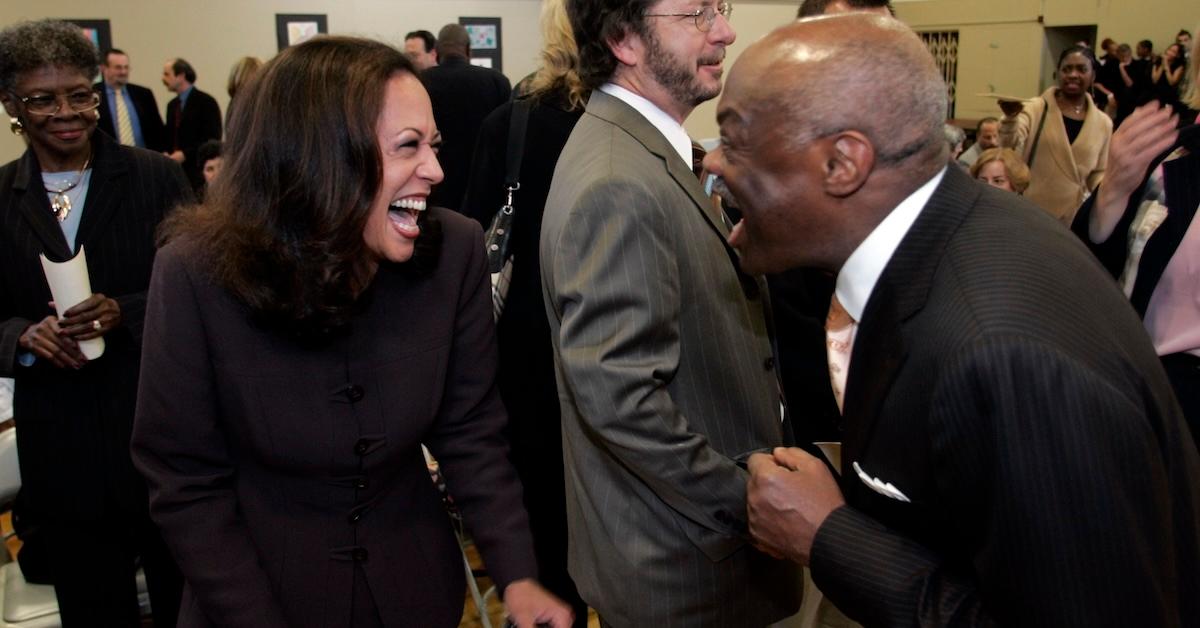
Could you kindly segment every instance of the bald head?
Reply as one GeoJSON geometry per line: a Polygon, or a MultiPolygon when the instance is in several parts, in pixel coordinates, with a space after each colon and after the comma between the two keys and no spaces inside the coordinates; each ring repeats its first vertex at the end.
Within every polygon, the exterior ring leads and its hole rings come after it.
{"type": "Polygon", "coordinates": [[[878,13],[882,15],[894,16],[895,12],[889,0],[804,0],[798,9],[797,17],[801,18],[858,11],[878,13]]]}
{"type": "Polygon", "coordinates": [[[924,149],[940,143],[947,107],[947,91],[936,64],[923,43],[908,27],[893,19],[872,14],[850,13],[801,20],[777,29],[745,51],[732,69],[725,92],[750,109],[775,112],[787,118],[778,121],[788,140],[796,145],[837,130],[855,129],[872,141],[879,166],[902,164],[924,149]]]}
{"type": "Polygon", "coordinates": [[[463,25],[451,23],[442,27],[436,38],[436,49],[438,57],[442,59],[452,56],[468,57],[470,53],[470,36],[463,25]]]}
{"type": "Polygon", "coordinates": [[[740,250],[742,265],[750,272],[773,272],[802,265],[837,271],[854,249],[900,202],[946,166],[948,154],[942,133],[948,98],[939,70],[922,42],[911,30],[892,18],[862,12],[802,20],[776,30],[743,52],[733,67],[717,109],[722,143],[704,159],[708,170],[719,177],[717,191],[742,210],[743,219],[732,232],[729,242],[740,250]]]}

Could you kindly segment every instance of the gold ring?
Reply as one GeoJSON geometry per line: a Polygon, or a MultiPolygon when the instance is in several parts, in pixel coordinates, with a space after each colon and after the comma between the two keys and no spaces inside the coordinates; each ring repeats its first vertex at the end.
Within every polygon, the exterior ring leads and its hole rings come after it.
{"type": "Polygon", "coordinates": [[[95,331],[101,331],[102,327],[102,325],[99,319],[94,319],[92,322],[92,326],[95,331]]]}

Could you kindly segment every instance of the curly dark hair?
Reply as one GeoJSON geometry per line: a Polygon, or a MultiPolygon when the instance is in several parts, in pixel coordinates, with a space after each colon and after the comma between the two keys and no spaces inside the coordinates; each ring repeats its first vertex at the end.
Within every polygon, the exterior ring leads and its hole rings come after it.
{"type": "Polygon", "coordinates": [[[594,90],[609,80],[619,64],[609,48],[609,42],[616,42],[631,34],[645,36],[648,32],[644,15],[655,0],[568,0],[567,10],[579,53],[579,74],[585,89],[594,90]]]}
{"type": "MultiPolygon", "coordinates": [[[[213,277],[248,307],[257,323],[303,341],[319,341],[342,332],[359,309],[372,278],[377,258],[365,246],[363,233],[374,197],[382,182],[382,163],[376,132],[388,79],[402,73],[417,76],[405,54],[383,43],[351,37],[319,37],[287,49],[263,66],[258,75],[240,94],[241,106],[235,107],[229,125],[224,168],[202,205],[176,213],[163,225],[160,242],[182,237],[193,243],[213,277]]],[[[409,273],[431,272],[440,250],[441,226],[423,214],[413,258],[401,265],[409,273]]]]}
{"type": "Polygon", "coordinates": [[[46,19],[46,20],[20,22],[0,31],[0,91],[12,91],[19,75],[46,66],[56,66],[76,69],[89,79],[98,73],[99,58],[96,48],[83,34],[79,26],[63,21],[46,19]]]}

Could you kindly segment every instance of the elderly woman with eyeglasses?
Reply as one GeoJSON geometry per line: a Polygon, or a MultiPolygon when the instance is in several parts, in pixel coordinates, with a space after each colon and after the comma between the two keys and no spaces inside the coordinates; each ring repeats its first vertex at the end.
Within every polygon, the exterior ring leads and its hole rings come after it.
{"type": "Polygon", "coordinates": [[[165,214],[191,194],[179,166],[159,154],[120,145],[97,129],[99,96],[91,89],[98,62],[96,49],[77,27],[61,21],[22,22],[0,31],[0,100],[10,118],[10,128],[26,140],[27,150],[20,158],[0,168],[0,377],[15,377],[14,416],[17,423],[22,482],[28,506],[22,515],[36,525],[46,546],[63,626],[139,626],[134,560],[141,556],[157,626],[175,626],[182,579],[148,517],[145,484],[132,466],[129,447],[138,381],[142,320],[155,249],[154,231],[165,214]],[[38,256],[61,262],[74,256],[85,249],[92,295],[57,316],[38,256]],[[103,337],[106,346],[102,356],[89,360],[81,351],[79,342],[103,337]]]}

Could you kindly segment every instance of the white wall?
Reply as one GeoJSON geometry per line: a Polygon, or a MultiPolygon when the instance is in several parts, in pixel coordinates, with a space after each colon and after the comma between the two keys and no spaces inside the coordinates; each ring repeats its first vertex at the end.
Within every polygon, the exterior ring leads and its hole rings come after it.
{"type": "MultiPolygon", "coordinates": [[[[537,26],[540,0],[293,0],[61,0],[38,3],[1,0],[0,28],[23,19],[54,17],[111,20],[113,43],[131,54],[133,82],[153,88],[163,109],[170,97],[159,80],[164,60],[176,56],[187,58],[198,71],[200,88],[216,96],[224,109],[227,99],[224,88],[230,65],[247,54],[266,58],[276,53],[275,13],[326,13],[331,33],[369,36],[400,45],[404,33],[420,28],[434,31],[461,16],[502,18],[505,72],[514,83],[534,69],[541,41],[537,26]]],[[[1197,32],[1200,2],[1193,0],[894,0],[900,18],[918,30],[959,30],[960,44],[957,117],[970,118],[997,114],[995,102],[974,95],[989,91],[1032,96],[1037,94],[1042,73],[1043,26],[1097,24],[1100,39],[1107,36],[1130,43],[1149,37],[1160,50],[1180,27],[1197,32]]],[[[799,0],[736,1],[733,22],[738,38],[726,53],[726,73],[746,46],[794,18],[799,0]]],[[[685,125],[695,139],[716,136],[715,100],[698,107],[685,125]]],[[[12,160],[25,149],[17,139],[0,129],[0,164],[12,160]]]]}
{"type": "MultiPolygon", "coordinates": [[[[514,83],[534,69],[541,42],[538,30],[539,0],[259,0],[56,0],[52,2],[22,2],[2,0],[4,10],[0,17],[0,29],[21,20],[51,17],[82,19],[107,19],[111,22],[113,45],[126,51],[132,59],[131,81],[154,90],[162,111],[172,96],[162,85],[160,77],[165,60],[176,57],[186,58],[198,72],[197,86],[217,98],[223,112],[229,98],[224,90],[230,67],[240,56],[252,55],[265,59],[276,53],[275,14],[326,14],[330,33],[368,36],[401,46],[404,33],[422,28],[436,33],[444,24],[457,21],[459,17],[500,17],[502,21],[503,60],[505,73],[514,83]]],[[[24,145],[4,129],[0,129],[0,165],[22,154],[24,145]]]]}

